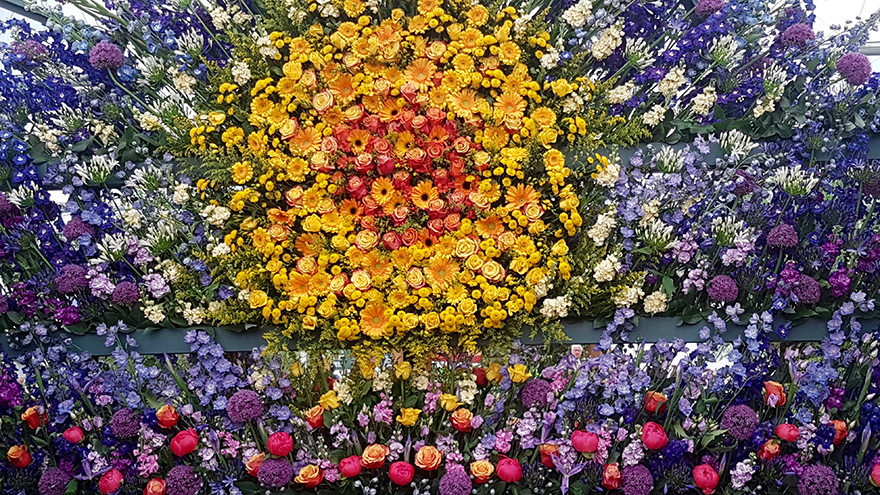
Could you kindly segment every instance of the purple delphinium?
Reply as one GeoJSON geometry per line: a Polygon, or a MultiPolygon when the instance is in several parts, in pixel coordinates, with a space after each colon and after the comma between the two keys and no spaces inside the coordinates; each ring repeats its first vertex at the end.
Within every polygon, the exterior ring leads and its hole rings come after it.
{"type": "Polygon", "coordinates": [[[166,478],[166,495],[196,495],[201,488],[202,483],[199,477],[194,471],[192,467],[183,465],[178,465],[170,470],[166,478]]]}
{"type": "Polygon", "coordinates": [[[440,481],[439,488],[440,495],[469,495],[473,488],[473,483],[470,477],[462,466],[458,464],[449,464],[445,473],[440,481]]]}
{"type": "Polygon", "coordinates": [[[647,495],[653,490],[654,479],[648,467],[640,465],[629,466],[625,467],[621,474],[621,489],[625,495],[647,495]]]}
{"type": "Polygon", "coordinates": [[[136,284],[128,281],[123,281],[117,285],[112,294],[111,299],[115,304],[122,305],[130,305],[140,301],[140,293],[136,284]]]}
{"type": "Polygon", "coordinates": [[[743,441],[750,439],[761,421],[758,415],[750,406],[743,404],[729,406],[723,413],[720,423],[720,427],[727,430],[729,434],[738,440],[743,441]]]}
{"type": "Polygon", "coordinates": [[[870,60],[863,54],[858,52],[851,52],[841,57],[837,63],[836,67],[838,71],[844,78],[847,82],[855,86],[861,85],[867,82],[872,72],[870,60]]]}
{"type": "Polygon", "coordinates": [[[110,428],[113,435],[119,438],[130,438],[135,437],[139,434],[141,419],[141,415],[128,408],[123,408],[116,412],[110,420],[110,428]]]}
{"type": "Polygon", "coordinates": [[[798,492],[802,495],[836,495],[839,493],[838,489],[839,481],[833,469],[827,466],[818,464],[805,466],[798,480],[798,492]]]}
{"type": "Polygon", "coordinates": [[[798,284],[793,287],[792,291],[800,303],[809,305],[816,304],[821,298],[821,288],[819,282],[807,275],[801,274],[798,284]]]}
{"type": "Polygon", "coordinates": [[[696,16],[701,19],[704,19],[708,17],[722,9],[725,3],[724,0],[700,0],[696,6],[694,12],[696,16]]]}
{"type": "Polygon", "coordinates": [[[709,296],[716,301],[725,302],[732,302],[736,300],[738,296],[739,290],[735,281],[730,277],[726,275],[718,275],[711,279],[709,283],[708,292],[709,296]]]}
{"type": "Polygon", "coordinates": [[[552,387],[550,383],[542,379],[532,379],[525,384],[521,392],[521,399],[524,406],[528,408],[537,405],[535,406],[543,407],[547,405],[547,395],[552,392],[552,387]]]}
{"type": "Polygon", "coordinates": [[[40,495],[63,495],[65,492],[68,484],[73,479],[71,475],[59,468],[50,468],[44,472],[39,481],[38,486],[38,491],[40,495]]]}
{"type": "Polygon", "coordinates": [[[69,294],[88,287],[87,270],[81,266],[73,264],[68,264],[63,267],[59,276],[55,278],[55,284],[58,291],[62,294],[69,294]]]}
{"type": "Polygon", "coordinates": [[[267,459],[263,461],[258,472],[258,480],[260,484],[266,487],[276,489],[281,488],[289,484],[293,477],[293,469],[290,463],[284,458],[278,458],[274,459],[267,459]]]}
{"type": "Polygon", "coordinates": [[[102,70],[107,69],[114,70],[118,69],[123,65],[124,59],[122,51],[117,45],[106,41],[101,41],[92,47],[89,53],[89,62],[95,69],[102,70]]]}
{"type": "Polygon", "coordinates": [[[227,413],[231,421],[238,423],[242,423],[255,420],[262,416],[264,409],[264,404],[257,393],[248,389],[244,389],[238,391],[229,398],[226,407],[227,413]]]}
{"type": "Polygon", "coordinates": [[[815,34],[811,26],[803,22],[794,24],[786,29],[783,33],[781,39],[783,46],[787,48],[792,46],[802,48],[806,46],[808,42],[815,39],[815,34]]]}
{"type": "Polygon", "coordinates": [[[767,236],[767,244],[773,247],[788,248],[796,246],[798,243],[798,235],[794,227],[788,224],[783,223],[772,228],[767,236]]]}

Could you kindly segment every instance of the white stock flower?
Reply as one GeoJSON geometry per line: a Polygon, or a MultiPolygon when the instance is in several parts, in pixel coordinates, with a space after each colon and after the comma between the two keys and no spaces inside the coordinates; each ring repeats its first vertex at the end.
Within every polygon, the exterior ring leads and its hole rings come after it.
{"type": "Polygon", "coordinates": [[[613,280],[622,266],[622,265],[617,256],[611,253],[594,268],[594,279],[598,282],[605,282],[613,280]]]}

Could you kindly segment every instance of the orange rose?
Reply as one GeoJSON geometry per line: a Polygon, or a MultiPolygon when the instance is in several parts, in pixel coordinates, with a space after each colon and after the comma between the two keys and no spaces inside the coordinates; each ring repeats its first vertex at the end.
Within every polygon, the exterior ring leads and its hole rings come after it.
{"type": "Polygon", "coordinates": [[[368,469],[377,469],[383,466],[386,458],[390,452],[389,447],[379,444],[370,444],[364,451],[361,457],[361,462],[362,466],[368,469]]]}
{"type": "Polygon", "coordinates": [[[406,275],[406,280],[409,285],[414,289],[419,289],[425,286],[426,281],[423,271],[418,267],[411,267],[408,271],[406,275]]]}
{"type": "Polygon", "coordinates": [[[158,425],[162,428],[169,429],[175,426],[179,419],[179,414],[177,413],[172,405],[162,405],[155,414],[158,420],[158,425]]]}
{"type": "Polygon", "coordinates": [[[442,459],[442,454],[436,447],[430,446],[424,446],[419,449],[414,462],[416,466],[427,471],[432,471],[437,469],[442,459]]]}
{"type": "Polygon", "coordinates": [[[259,470],[264,459],[266,454],[264,453],[260,453],[253,456],[245,462],[247,473],[253,477],[257,477],[259,470]]]}
{"type": "Polygon", "coordinates": [[[764,402],[772,407],[783,406],[786,402],[786,393],[784,387],[780,383],[773,381],[764,382],[764,402]]]}
{"type": "Polygon", "coordinates": [[[41,413],[37,406],[32,406],[25,411],[21,416],[22,421],[25,421],[31,429],[35,430],[42,425],[46,424],[48,418],[45,413],[41,413]]]}
{"type": "Polygon", "coordinates": [[[307,488],[311,488],[320,484],[324,477],[323,471],[317,466],[312,464],[305,465],[307,466],[302,467],[299,473],[295,478],[295,482],[302,484],[307,488]]]}
{"type": "Polygon", "coordinates": [[[313,428],[322,428],[324,425],[323,414],[324,416],[324,409],[321,405],[317,405],[309,409],[306,413],[306,419],[309,425],[313,428]]]}
{"type": "Polygon", "coordinates": [[[472,412],[465,408],[460,408],[455,410],[451,416],[450,420],[454,428],[465,433],[472,431],[471,422],[474,416],[472,412]]]}
{"type": "Polygon", "coordinates": [[[368,290],[371,286],[372,280],[370,276],[366,271],[362,270],[357,270],[352,273],[351,282],[354,287],[362,292],[368,290]]]}
{"type": "Polygon", "coordinates": [[[146,495],[165,495],[166,491],[166,482],[161,478],[152,478],[147,484],[143,492],[146,495]]]}
{"type": "Polygon", "coordinates": [[[16,445],[9,448],[7,454],[7,459],[10,464],[15,467],[21,469],[26,467],[30,464],[32,459],[30,454],[26,445],[16,445]]]}
{"type": "Polygon", "coordinates": [[[482,460],[471,463],[470,468],[470,474],[473,476],[476,483],[481,484],[488,482],[495,470],[494,466],[490,461],[482,460]]]}

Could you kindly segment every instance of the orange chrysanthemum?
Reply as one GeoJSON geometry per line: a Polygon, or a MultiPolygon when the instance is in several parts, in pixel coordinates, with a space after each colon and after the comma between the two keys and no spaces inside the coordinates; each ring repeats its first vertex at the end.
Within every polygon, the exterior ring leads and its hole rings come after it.
{"type": "Polygon", "coordinates": [[[313,127],[306,127],[299,130],[290,140],[290,145],[293,151],[305,155],[319,150],[322,137],[320,133],[313,127]]]}
{"type": "Polygon", "coordinates": [[[425,270],[426,280],[431,287],[443,290],[447,289],[456,279],[459,272],[459,267],[457,263],[448,256],[436,256],[431,259],[429,266],[425,270]]]}
{"type": "Polygon", "coordinates": [[[340,104],[346,104],[357,95],[354,85],[354,80],[351,74],[342,74],[337,77],[328,87],[331,93],[339,100],[340,104]]]}
{"type": "Polygon", "coordinates": [[[288,295],[292,297],[305,297],[310,295],[310,284],[311,276],[297,272],[291,272],[288,279],[287,290],[288,295]]]}
{"type": "Polygon", "coordinates": [[[466,88],[455,94],[448,95],[448,103],[450,110],[456,114],[459,118],[466,119],[471,119],[478,108],[480,100],[475,91],[466,88]]]}
{"type": "Polygon", "coordinates": [[[432,79],[436,71],[436,67],[428,58],[421,58],[416,60],[406,69],[405,74],[406,81],[416,87],[419,91],[424,92],[434,85],[432,79]]]}
{"type": "Polygon", "coordinates": [[[305,257],[316,256],[323,252],[323,244],[324,236],[317,234],[309,233],[305,233],[298,236],[297,237],[294,243],[294,248],[305,257]]]}

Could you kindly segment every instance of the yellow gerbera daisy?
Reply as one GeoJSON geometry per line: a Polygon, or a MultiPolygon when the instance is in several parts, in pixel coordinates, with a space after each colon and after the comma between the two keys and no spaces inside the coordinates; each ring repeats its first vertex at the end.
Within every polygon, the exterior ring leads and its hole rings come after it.
{"type": "Polygon", "coordinates": [[[424,92],[433,87],[433,83],[432,79],[436,71],[436,67],[428,58],[419,58],[409,65],[405,72],[406,83],[407,82],[415,86],[419,91],[424,92]]]}
{"type": "Polygon", "coordinates": [[[426,180],[420,182],[417,186],[412,189],[410,197],[414,205],[418,208],[423,209],[427,209],[430,201],[434,200],[439,198],[439,192],[430,180],[426,180]]]}

